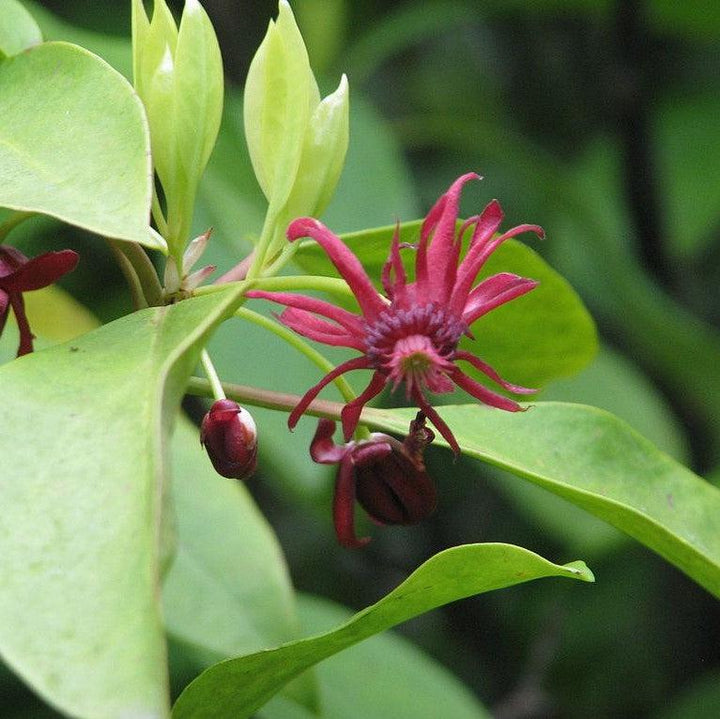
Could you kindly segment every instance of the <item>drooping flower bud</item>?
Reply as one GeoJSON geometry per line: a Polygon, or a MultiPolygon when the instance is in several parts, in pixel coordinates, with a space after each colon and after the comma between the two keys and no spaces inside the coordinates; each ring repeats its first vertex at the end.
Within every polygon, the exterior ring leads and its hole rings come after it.
{"type": "Polygon", "coordinates": [[[256,426],[251,414],[232,400],[222,399],[215,402],[203,419],[201,426],[200,441],[207,451],[215,470],[224,477],[234,479],[247,479],[254,473],[257,461],[257,433],[256,426]]]}
{"type": "Polygon", "coordinates": [[[424,449],[434,438],[432,431],[425,427],[425,416],[419,413],[417,419],[411,422],[408,438],[403,442],[385,434],[375,433],[367,440],[335,446],[332,439],[336,424],[330,420],[320,419],[310,450],[311,456],[315,462],[327,464],[340,463],[336,481],[333,510],[336,534],[340,543],[348,547],[361,547],[370,541],[369,537],[357,538],[354,527],[354,504],[355,498],[374,522],[379,524],[402,525],[416,524],[431,515],[436,505],[436,491],[433,483],[426,471],[422,456],[424,449]]]}

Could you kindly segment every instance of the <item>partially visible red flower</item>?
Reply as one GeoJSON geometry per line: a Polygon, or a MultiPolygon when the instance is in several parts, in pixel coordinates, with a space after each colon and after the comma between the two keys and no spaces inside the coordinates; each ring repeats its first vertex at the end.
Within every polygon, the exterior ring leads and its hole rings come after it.
{"type": "Polygon", "coordinates": [[[337,446],[332,440],[336,422],[322,418],[310,447],[311,458],[318,463],[339,465],[334,495],[333,512],[335,529],[339,542],[346,547],[359,547],[369,543],[370,537],[357,538],[354,526],[354,503],[356,499],[373,521],[379,524],[396,525],[409,525],[419,523],[434,511],[436,504],[436,490],[425,469],[422,452],[435,436],[426,426],[424,416],[418,412],[418,417],[410,425],[409,434],[404,443],[386,434],[374,433],[369,439],[337,446]]]}
{"type": "Polygon", "coordinates": [[[43,288],[57,281],[60,277],[74,269],[78,261],[78,254],[72,250],[64,250],[56,252],[49,252],[30,259],[13,246],[0,245],[0,335],[3,331],[11,306],[17,321],[20,335],[20,340],[17,357],[32,352],[34,336],[30,329],[26,314],[22,293],[43,288]]]}
{"type": "Polygon", "coordinates": [[[203,419],[201,426],[200,441],[207,451],[215,470],[224,477],[235,479],[248,479],[254,472],[256,467],[258,446],[256,425],[250,413],[242,408],[233,400],[223,399],[216,401],[203,419]]]}
{"type": "Polygon", "coordinates": [[[296,294],[253,290],[247,296],[271,300],[287,306],[278,319],[301,335],[326,344],[357,349],[362,355],[339,365],[305,394],[288,418],[291,430],[319,392],[339,375],[354,369],[370,369],[375,371],[365,391],[343,408],[341,419],[346,442],[352,436],[364,405],[390,383],[394,389],[403,384],[408,397],[424,412],[457,454],[460,449],[450,429],[430,404],[425,393],[448,393],[457,385],[483,403],[509,411],[522,410],[518,403],[483,386],[458,368],[457,361],[467,362],[506,390],[520,394],[531,394],[537,391],[505,382],[494,369],[468,351],[458,349],[462,335],[472,336],[470,328],[475,321],[497,307],[531,291],[538,282],[505,272],[489,277],[473,287],[479,271],[496,248],[507,239],[528,231],[544,237],[543,229],[535,225],[522,225],[495,236],[504,216],[498,202],[493,199],[480,215],[469,218],[456,234],[461,190],[465,183],[479,176],[470,172],[456,180],[428,214],[422,226],[415,261],[415,280],[409,283],[400,257],[401,246],[397,231],[381,277],[386,296],[379,294],[355,254],[323,224],[312,218],[297,219],[287,228],[290,242],[309,236],[320,244],[354,293],[362,314],[358,315],[316,298],[296,294]],[[462,238],[469,229],[472,233],[466,255],[460,263],[462,238]]]}

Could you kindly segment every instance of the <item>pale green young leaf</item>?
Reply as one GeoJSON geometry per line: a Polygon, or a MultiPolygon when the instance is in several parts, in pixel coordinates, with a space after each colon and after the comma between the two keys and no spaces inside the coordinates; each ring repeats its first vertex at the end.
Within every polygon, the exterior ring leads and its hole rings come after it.
{"type": "Polygon", "coordinates": [[[554,564],[525,549],[505,544],[477,544],[454,547],[437,554],[422,565],[393,591],[334,630],[273,649],[222,662],[211,667],[185,689],[172,710],[174,719],[223,719],[230,716],[240,719],[248,717],[266,702],[290,680],[317,663],[361,641],[418,615],[458,599],[544,577],[564,577],[593,582],[592,574],[581,561],[562,566],[554,564]]]}
{"type": "Polygon", "coordinates": [[[149,153],[149,136],[141,104],[127,81],[100,58],[79,47],[61,42],[51,42],[36,46],[0,64],[0,111],[3,121],[0,125],[0,206],[47,214],[102,235],[137,242],[149,247],[163,249],[162,240],[150,232],[151,171],[149,153]]]}

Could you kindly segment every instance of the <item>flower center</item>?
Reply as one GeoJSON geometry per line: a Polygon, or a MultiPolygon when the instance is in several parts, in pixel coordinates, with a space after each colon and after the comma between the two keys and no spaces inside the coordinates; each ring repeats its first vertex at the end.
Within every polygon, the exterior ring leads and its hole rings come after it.
{"type": "Polygon", "coordinates": [[[439,393],[452,391],[452,384],[444,374],[453,368],[451,360],[460,338],[466,329],[465,324],[443,308],[432,303],[424,306],[414,306],[408,309],[401,309],[391,306],[380,315],[376,322],[366,328],[366,353],[376,369],[386,374],[396,387],[403,381],[406,385],[407,394],[412,394],[413,387],[426,388],[439,393]]]}

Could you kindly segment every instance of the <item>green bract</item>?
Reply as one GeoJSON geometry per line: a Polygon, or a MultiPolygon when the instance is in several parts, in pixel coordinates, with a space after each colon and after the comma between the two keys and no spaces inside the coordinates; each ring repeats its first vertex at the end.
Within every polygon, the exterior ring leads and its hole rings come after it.
{"type": "Polygon", "coordinates": [[[141,0],[132,0],[133,69],[135,86],[145,106],[150,126],[153,160],[166,199],[167,237],[170,252],[179,268],[183,249],[189,238],[195,196],[199,181],[214,146],[219,128],[223,101],[223,74],[220,50],[209,18],[197,0],[187,0],[178,30],[165,0],[156,0],[152,20],[148,20],[141,0]]]}
{"type": "Polygon", "coordinates": [[[264,39],[253,59],[248,74],[244,98],[244,124],[249,153],[257,179],[270,205],[270,213],[278,217],[278,227],[299,215],[319,215],[326,207],[333,193],[343,166],[348,143],[349,119],[348,85],[346,77],[342,77],[337,90],[322,100],[310,66],[306,49],[287,0],[280,0],[277,22],[271,21],[264,39]]]}

